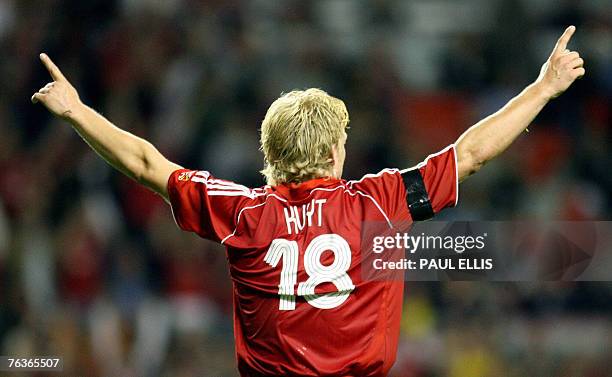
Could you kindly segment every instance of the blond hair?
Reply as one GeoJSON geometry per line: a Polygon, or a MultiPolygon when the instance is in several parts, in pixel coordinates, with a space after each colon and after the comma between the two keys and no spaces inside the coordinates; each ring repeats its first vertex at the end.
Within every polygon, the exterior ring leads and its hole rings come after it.
{"type": "Polygon", "coordinates": [[[330,175],[333,163],[331,156],[332,146],[338,143],[349,121],[348,113],[344,102],[328,94],[323,90],[311,88],[306,90],[295,90],[282,95],[271,104],[261,125],[261,149],[264,153],[265,165],[261,172],[266,178],[268,184],[273,185],[293,182],[298,183],[311,179],[330,175]]]}

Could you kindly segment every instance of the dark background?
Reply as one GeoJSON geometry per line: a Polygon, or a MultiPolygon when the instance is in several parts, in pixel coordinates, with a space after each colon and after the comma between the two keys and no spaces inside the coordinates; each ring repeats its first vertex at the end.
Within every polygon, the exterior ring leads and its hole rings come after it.
{"type": "MultiPolygon", "coordinates": [[[[262,185],[262,156],[258,150],[258,128],[268,106],[281,93],[296,88],[319,87],[344,100],[351,116],[345,178],[354,178],[388,167],[409,167],[457,139],[461,132],[476,121],[493,112],[535,78],[558,37],[569,23],[578,27],[570,48],[579,50],[586,61],[587,75],[548,107],[508,151],[462,185],[458,208],[447,211],[440,219],[514,220],[518,219],[609,220],[612,199],[612,2],[608,0],[560,1],[547,0],[323,1],[0,0],[0,355],[62,355],[67,375],[235,376],[231,314],[231,289],[223,248],[178,230],[164,201],[111,170],[64,124],[30,102],[30,96],[50,79],[36,56],[47,51],[79,90],[83,100],[123,128],[148,139],[173,161],[248,185],[262,185]]],[[[612,350],[612,285],[608,283],[543,282],[525,283],[408,283],[400,346],[392,376],[609,376],[612,350]]]]}

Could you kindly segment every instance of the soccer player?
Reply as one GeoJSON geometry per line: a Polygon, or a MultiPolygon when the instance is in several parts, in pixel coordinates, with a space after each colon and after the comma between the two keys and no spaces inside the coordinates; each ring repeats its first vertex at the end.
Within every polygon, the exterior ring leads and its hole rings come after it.
{"type": "Polygon", "coordinates": [[[53,80],[32,96],[32,101],[41,103],[53,114],[69,122],[90,147],[115,168],[162,196],[171,206],[178,227],[225,245],[233,284],[234,304],[234,323],[238,369],[242,375],[365,376],[385,376],[395,361],[403,296],[403,281],[373,281],[362,278],[360,271],[362,258],[361,231],[365,221],[381,222],[391,228],[399,222],[426,220],[447,207],[456,205],[459,182],[480,169],[485,163],[505,150],[527,127],[549,100],[565,91],[576,79],[584,75],[583,60],[578,53],[565,49],[576,28],[570,25],[561,36],[536,80],[500,110],[468,129],[454,144],[429,157],[412,169],[385,169],[352,182],[341,179],[345,155],[346,129],[349,119],[344,102],[318,89],[291,92],[281,96],[269,108],[261,127],[261,145],[265,159],[264,174],[269,185],[253,189],[215,177],[207,171],[188,170],[166,159],[148,142],[120,129],[80,101],[78,93],[46,54],[39,55],[53,80]]]}

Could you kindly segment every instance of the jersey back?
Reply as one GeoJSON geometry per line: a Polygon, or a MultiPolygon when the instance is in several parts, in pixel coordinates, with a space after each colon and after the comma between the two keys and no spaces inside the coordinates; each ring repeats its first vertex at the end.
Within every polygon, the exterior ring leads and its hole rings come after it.
{"type": "Polygon", "coordinates": [[[234,291],[234,326],[238,367],[241,375],[362,376],[384,376],[394,363],[396,353],[403,297],[403,279],[368,279],[363,272],[369,250],[366,233],[392,231],[403,225],[429,216],[457,202],[457,173],[454,147],[450,146],[441,152],[431,156],[412,170],[385,169],[356,181],[333,179],[316,179],[299,184],[272,186],[252,189],[214,177],[205,171],[177,170],[170,176],[168,190],[175,220],[181,228],[225,245],[234,291]]]}

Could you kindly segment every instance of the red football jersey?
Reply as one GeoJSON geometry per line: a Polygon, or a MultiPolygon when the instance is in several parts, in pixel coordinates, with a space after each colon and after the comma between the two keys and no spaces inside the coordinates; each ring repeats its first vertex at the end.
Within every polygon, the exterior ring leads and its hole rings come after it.
{"type": "Polygon", "coordinates": [[[369,221],[382,223],[391,228],[398,222],[409,222],[456,204],[458,193],[457,164],[454,146],[450,146],[436,155],[432,155],[412,170],[385,169],[377,174],[370,174],[357,181],[333,179],[315,179],[303,183],[251,189],[231,182],[215,178],[207,171],[176,170],[169,178],[168,191],[175,220],[180,227],[226,246],[234,293],[234,325],[238,370],[245,376],[275,375],[330,376],[385,376],[395,361],[403,298],[403,280],[373,281],[365,280],[361,274],[363,224],[369,221]]]}

